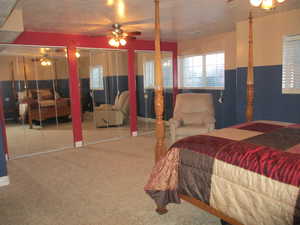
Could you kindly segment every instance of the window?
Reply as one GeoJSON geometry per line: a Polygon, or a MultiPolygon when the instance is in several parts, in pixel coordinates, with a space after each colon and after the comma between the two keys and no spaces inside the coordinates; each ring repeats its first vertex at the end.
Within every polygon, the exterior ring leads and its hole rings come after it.
{"type": "Polygon", "coordinates": [[[282,93],[287,94],[300,94],[300,35],[294,35],[292,36],[286,36],[283,41],[283,56],[282,77],[282,93]]]}
{"type": "Polygon", "coordinates": [[[183,88],[209,88],[224,89],[224,53],[216,53],[214,54],[201,55],[193,56],[186,56],[181,58],[180,62],[179,86],[183,88]]]}
{"type": "Polygon", "coordinates": [[[103,80],[103,67],[100,65],[95,65],[97,66],[92,66],[90,69],[90,89],[95,90],[104,89],[103,80]]]}
{"type": "MultiPolygon", "coordinates": [[[[150,60],[148,61],[146,61],[143,65],[144,86],[144,88],[154,88],[155,86],[155,65],[154,61],[150,60]]],[[[162,59],[162,71],[164,79],[163,81],[164,83],[164,88],[172,88],[173,86],[173,78],[172,63],[172,59],[168,58],[164,59],[162,59]]]]}

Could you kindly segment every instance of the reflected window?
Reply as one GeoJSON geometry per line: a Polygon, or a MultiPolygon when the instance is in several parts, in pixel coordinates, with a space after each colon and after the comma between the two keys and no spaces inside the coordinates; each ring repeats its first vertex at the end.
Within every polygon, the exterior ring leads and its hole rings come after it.
{"type": "Polygon", "coordinates": [[[103,78],[103,66],[99,65],[95,65],[97,66],[91,66],[90,71],[90,89],[93,90],[102,90],[104,89],[103,78]]]}
{"type": "MultiPolygon", "coordinates": [[[[143,65],[144,86],[144,88],[153,89],[155,88],[155,65],[154,61],[150,60],[148,61],[146,61],[143,65]]],[[[172,59],[167,59],[167,58],[162,60],[162,70],[164,81],[163,79],[164,87],[165,88],[172,88],[173,86],[173,80],[172,63],[172,59]]]]}

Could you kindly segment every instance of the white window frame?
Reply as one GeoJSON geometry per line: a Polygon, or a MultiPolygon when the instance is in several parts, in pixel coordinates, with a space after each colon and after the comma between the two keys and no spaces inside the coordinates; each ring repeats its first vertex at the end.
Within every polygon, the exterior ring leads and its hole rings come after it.
{"type": "Polygon", "coordinates": [[[223,51],[219,51],[217,52],[211,52],[204,54],[197,54],[180,56],[178,62],[178,73],[179,71],[178,78],[178,87],[181,89],[191,89],[218,90],[224,90],[225,88],[225,52],[223,51]],[[214,87],[210,86],[200,86],[200,85],[196,87],[194,86],[184,86],[183,68],[182,61],[185,58],[191,57],[202,56],[202,73],[205,78],[206,76],[206,57],[207,55],[216,54],[220,54],[220,53],[224,54],[224,86],[218,86],[214,87]]]}
{"type": "Polygon", "coordinates": [[[104,82],[103,67],[102,65],[93,65],[95,66],[90,66],[90,90],[104,90],[104,82]],[[94,74],[93,76],[93,69],[94,69],[97,68],[101,71],[102,74],[99,74],[100,78],[98,79],[102,80],[102,84],[101,86],[101,82],[99,86],[101,87],[94,87],[93,78],[94,74]]]}
{"type": "MultiPolygon", "coordinates": [[[[300,94],[300,87],[296,88],[297,87],[284,87],[285,80],[297,80],[297,83],[300,83],[300,57],[298,59],[294,54],[293,56],[293,52],[286,52],[289,50],[286,48],[292,48],[290,47],[292,46],[288,47],[289,43],[287,42],[297,41],[297,47],[299,43],[299,50],[300,48],[300,34],[296,34],[298,35],[290,35],[284,36],[283,40],[282,55],[282,94],[300,94]],[[291,70],[293,70],[293,74],[295,74],[296,75],[291,75],[291,70]],[[294,71],[294,70],[296,66],[296,71],[294,71]],[[292,69],[290,68],[288,67],[292,67],[292,69]],[[298,62],[295,61],[298,60],[298,62]]],[[[288,81],[288,86],[292,85],[288,81]]],[[[300,53],[298,53],[299,55],[300,56],[300,53]]]]}

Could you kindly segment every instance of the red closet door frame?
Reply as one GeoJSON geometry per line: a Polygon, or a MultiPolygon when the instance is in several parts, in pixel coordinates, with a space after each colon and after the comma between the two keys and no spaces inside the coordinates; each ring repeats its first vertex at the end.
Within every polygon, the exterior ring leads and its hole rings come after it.
{"type": "MultiPolygon", "coordinates": [[[[52,46],[67,47],[68,51],[69,79],[72,110],[71,108],[72,116],[72,120],[74,144],[78,143],[78,147],[83,140],[81,120],[80,85],[77,68],[77,61],[75,56],[76,48],[98,48],[113,49],[109,46],[107,37],[103,36],[94,36],[74,35],[54,33],[32,32],[24,31],[13,44],[46,46],[52,46]]],[[[142,40],[130,40],[126,46],[119,48],[128,50],[128,83],[130,95],[130,127],[131,135],[137,135],[137,117],[136,86],[134,51],[137,50],[154,50],[154,41],[142,40]]],[[[175,103],[175,98],[178,92],[177,81],[177,43],[173,42],[161,42],[161,51],[171,51],[173,55],[173,103],[175,103]]]]}

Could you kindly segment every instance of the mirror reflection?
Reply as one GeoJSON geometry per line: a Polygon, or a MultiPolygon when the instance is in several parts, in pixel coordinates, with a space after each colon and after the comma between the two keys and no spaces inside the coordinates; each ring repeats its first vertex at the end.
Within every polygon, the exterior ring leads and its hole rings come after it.
{"type": "Polygon", "coordinates": [[[21,157],[30,154],[36,154],[41,152],[50,151],[72,146],[73,138],[72,130],[69,88],[68,69],[65,48],[32,47],[11,45],[0,45],[1,81],[6,126],[9,154],[11,158],[21,157]]]}
{"type": "MultiPolygon", "coordinates": [[[[138,122],[138,129],[140,134],[147,133],[153,133],[155,129],[155,110],[154,106],[155,88],[155,55],[154,51],[136,51],[135,55],[136,63],[137,94],[138,122]]],[[[163,120],[168,121],[172,116],[172,101],[173,85],[173,81],[172,52],[161,52],[164,90],[164,113],[163,120]]]]}
{"type": "Polygon", "coordinates": [[[127,51],[115,50],[89,49],[78,49],[81,56],[78,60],[78,72],[81,84],[81,97],[83,128],[83,134],[85,143],[90,143],[122,137],[130,135],[129,108],[128,76],[127,59],[127,51]]]}

